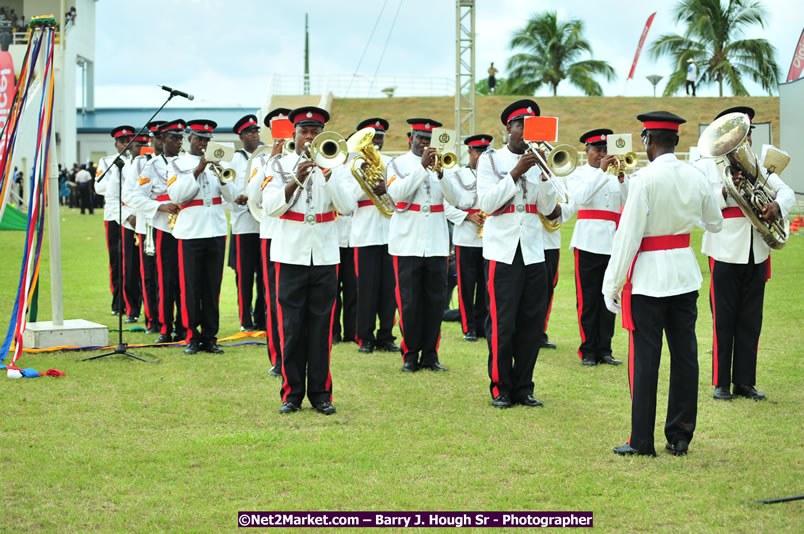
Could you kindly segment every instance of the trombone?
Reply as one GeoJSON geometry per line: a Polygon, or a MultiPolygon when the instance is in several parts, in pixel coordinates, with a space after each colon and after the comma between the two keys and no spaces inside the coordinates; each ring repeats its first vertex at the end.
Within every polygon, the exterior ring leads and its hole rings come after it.
{"type": "Polygon", "coordinates": [[[345,163],[348,156],[348,148],[345,139],[339,133],[332,131],[324,131],[314,138],[312,142],[306,142],[303,150],[299,158],[291,171],[298,186],[304,189],[304,184],[301,183],[296,176],[296,172],[299,164],[303,161],[312,161],[317,166],[322,169],[331,169],[339,166],[345,163]]]}
{"type": "Polygon", "coordinates": [[[567,203],[569,199],[567,189],[560,177],[564,177],[574,172],[578,162],[578,154],[576,149],[570,145],[566,144],[562,144],[555,147],[544,141],[526,141],[530,150],[536,156],[538,165],[556,190],[558,194],[560,203],[567,203]],[[548,152],[546,161],[540,152],[548,152]]]}

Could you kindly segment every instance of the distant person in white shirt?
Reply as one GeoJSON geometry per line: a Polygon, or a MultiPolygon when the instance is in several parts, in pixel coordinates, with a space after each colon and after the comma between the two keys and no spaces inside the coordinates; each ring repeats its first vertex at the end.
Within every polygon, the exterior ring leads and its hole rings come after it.
{"type": "Polygon", "coordinates": [[[695,83],[697,79],[697,67],[692,59],[689,59],[688,62],[686,78],[685,89],[688,96],[690,95],[690,87],[692,90],[692,96],[695,97],[696,96],[695,89],[695,83]]]}
{"type": "Polygon", "coordinates": [[[91,194],[91,186],[92,176],[86,169],[86,165],[82,164],[79,171],[75,176],[75,181],[78,185],[80,198],[80,204],[81,214],[84,214],[87,209],[90,215],[94,214],[94,209],[91,194]]]}
{"type": "Polygon", "coordinates": [[[678,128],[685,120],[671,112],[659,111],[637,116],[643,123],[642,140],[651,163],[632,177],[626,202],[614,240],[611,258],[604,276],[602,291],[608,308],[615,313],[622,311],[623,325],[629,332],[629,378],[632,403],[630,440],[624,445],[614,448],[615,453],[621,455],[655,455],[654,440],[657,386],[663,334],[666,334],[671,363],[667,414],[665,426],[666,447],[675,457],[686,454],[696,426],[698,386],[697,340],[695,331],[698,292],[702,279],[698,262],[690,246],[690,233],[700,221],[707,231],[720,232],[723,220],[706,178],[694,167],[675,158],[674,149],[678,142],[678,128]],[[622,309],[617,302],[622,287],[622,309]]]}
{"type": "MultiPolygon", "coordinates": [[[[765,283],[770,278],[771,266],[770,249],[723,185],[723,169],[711,159],[702,159],[695,163],[708,177],[710,185],[724,217],[723,231],[719,233],[705,232],[701,251],[710,258],[711,285],[710,302],[714,325],[713,336],[712,380],[715,387],[714,400],[730,400],[736,395],[760,401],[766,396],[755,389],[758,346],[762,323],[765,283]]],[[[775,174],[769,173],[768,184],[776,193],[776,199],[763,207],[763,216],[768,222],[785,218],[795,206],[795,193],[775,174]]],[[[740,106],[723,110],[715,119],[730,113],[743,113],[753,120],[754,111],[751,107],[740,106]]],[[[733,178],[737,184],[743,178],[739,170],[733,178]]],[[[746,138],[751,144],[751,128],[746,138]]]]}

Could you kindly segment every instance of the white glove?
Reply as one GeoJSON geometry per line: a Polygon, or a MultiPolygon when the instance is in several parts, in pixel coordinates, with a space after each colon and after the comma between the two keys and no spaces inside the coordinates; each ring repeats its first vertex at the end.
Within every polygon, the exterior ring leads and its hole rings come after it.
{"type": "Polygon", "coordinates": [[[604,295],[604,301],[606,306],[608,310],[615,314],[619,314],[623,311],[619,301],[619,298],[615,297],[611,297],[607,295],[604,295]]]}

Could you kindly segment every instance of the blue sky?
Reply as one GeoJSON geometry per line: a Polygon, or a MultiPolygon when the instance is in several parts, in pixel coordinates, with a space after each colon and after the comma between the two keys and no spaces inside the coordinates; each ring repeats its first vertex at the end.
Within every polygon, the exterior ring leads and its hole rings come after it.
{"type": "MultiPolygon", "coordinates": [[[[155,87],[156,83],[180,88],[196,95],[193,105],[260,107],[272,73],[303,75],[304,13],[310,13],[311,74],[315,75],[352,76],[366,48],[358,73],[366,79],[374,75],[453,79],[455,58],[455,2],[451,0],[395,0],[355,1],[309,0],[304,2],[237,0],[141,0],[135,3],[100,0],[96,5],[96,106],[105,107],[159,105],[163,93],[155,87]],[[137,56],[122,56],[120,42],[135,44],[137,56]],[[382,14],[368,49],[367,42],[382,8],[382,14]]],[[[585,22],[585,37],[591,42],[594,58],[610,62],[619,77],[612,83],[601,81],[606,96],[652,96],[652,86],[644,77],[649,74],[668,75],[672,68],[668,60],[652,60],[645,49],[660,34],[681,31],[672,18],[673,2],[563,0],[555,3],[514,0],[478,0],[476,14],[476,72],[482,78],[492,60],[504,78],[506,60],[512,53],[508,46],[511,34],[531,15],[546,10],[558,10],[559,19],[579,18],[585,22]],[[654,9],[657,13],[634,79],[624,84],[645,20],[654,9]]],[[[765,29],[757,28],[744,37],[766,37],[777,49],[777,60],[785,78],[802,26],[796,3],[790,0],[764,1],[769,20],[765,29]]],[[[566,82],[558,86],[561,97],[582,94],[566,82]]],[[[699,90],[700,96],[718,96],[715,85],[699,90]]],[[[764,95],[759,85],[747,83],[751,95],[764,95]]],[[[547,87],[536,96],[549,95],[547,87]]]]}

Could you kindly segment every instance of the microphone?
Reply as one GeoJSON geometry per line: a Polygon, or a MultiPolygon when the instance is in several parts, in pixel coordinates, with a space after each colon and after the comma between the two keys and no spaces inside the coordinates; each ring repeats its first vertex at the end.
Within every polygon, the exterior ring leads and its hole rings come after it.
{"type": "Polygon", "coordinates": [[[162,85],[161,84],[160,88],[174,95],[183,97],[189,100],[194,100],[194,96],[185,92],[162,85]]]}

